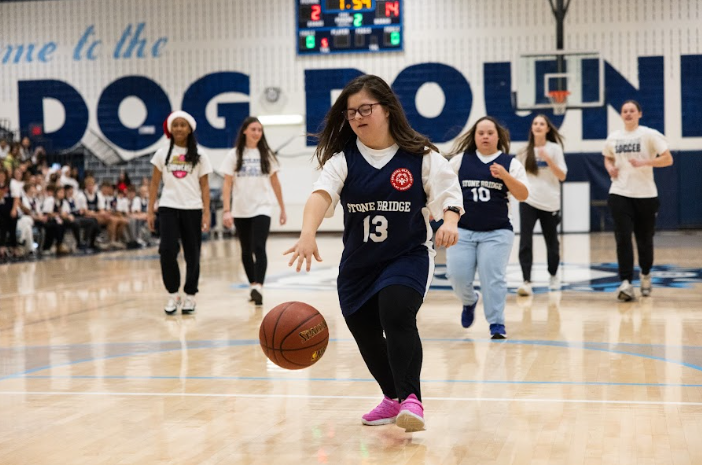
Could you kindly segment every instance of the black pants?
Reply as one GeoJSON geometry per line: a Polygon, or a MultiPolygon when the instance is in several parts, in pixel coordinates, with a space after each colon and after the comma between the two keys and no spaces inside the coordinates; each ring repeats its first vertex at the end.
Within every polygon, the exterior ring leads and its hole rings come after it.
{"type": "Polygon", "coordinates": [[[75,238],[77,246],[81,247],[80,230],[84,230],[84,236],[90,248],[95,248],[95,242],[99,229],[99,225],[96,218],[76,216],[74,221],[66,221],[64,222],[66,229],[70,230],[75,238]]]}
{"type": "Polygon", "coordinates": [[[0,247],[6,247],[4,246],[17,247],[17,236],[16,234],[18,218],[17,217],[13,218],[9,211],[0,212],[0,247]]]}
{"type": "Polygon", "coordinates": [[[252,218],[234,218],[236,233],[240,241],[242,253],[242,261],[249,283],[254,283],[263,284],[267,268],[266,243],[270,229],[271,217],[264,215],[260,215],[252,218]]]}
{"type": "Polygon", "coordinates": [[[558,236],[557,227],[561,220],[560,211],[554,212],[549,212],[535,208],[522,201],[519,205],[520,213],[520,236],[519,259],[522,271],[524,281],[531,281],[531,273],[533,261],[533,232],[537,220],[540,222],[547,249],[547,255],[548,271],[551,276],[556,275],[560,260],[560,245],[558,236]]]}
{"type": "Polygon", "coordinates": [[[55,219],[51,218],[46,222],[44,223],[45,235],[42,250],[47,251],[50,249],[53,244],[55,244],[57,248],[63,243],[65,232],[65,227],[63,223],[58,223],[55,219]]]}
{"type": "Polygon", "coordinates": [[[198,292],[200,254],[202,238],[201,232],[202,210],[187,210],[159,207],[158,211],[160,222],[160,241],[159,250],[162,276],[165,287],[169,293],[177,293],[180,287],[180,271],[177,258],[181,242],[186,264],[186,278],[184,288],[185,294],[194,295],[198,292]]]}
{"type": "Polygon", "coordinates": [[[402,400],[413,394],[421,401],[420,376],[423,355],[422,346],[416,323],[416,315],[423,301],[422,295],[407,286],[394,285],[385,288],[371,298],[357,311],[346,318],[346,322],[359,348],[363,359],[372,375],[379,384],[384,395],[402,400]]]}
{"type": "Polygon", "coordinates": [[[613,218],[619,268],[619,276],[621,280],[632,281],[634,276],[634,260],[632,238],[632,232],[635,236],[638,252],[639,264],[642,274],[649,274],[653,264],[654,253],[653,246],[653,239],[655,231],[655,224],[660,202],[657,197],[651,198],[630,198],[610,193],[608,200],[608,204],[613,218]]]}

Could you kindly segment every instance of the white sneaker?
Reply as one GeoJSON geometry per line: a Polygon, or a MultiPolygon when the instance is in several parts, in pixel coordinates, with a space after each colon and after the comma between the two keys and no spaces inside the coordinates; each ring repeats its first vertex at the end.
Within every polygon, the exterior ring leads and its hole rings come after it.
{"type": "Polygon", "coordinates": [[[530,282],[528,281],[524,281],[522,285],[521,284],[517,290],[517,294],[520,296],[528,296],[532,295],[532,287],[530,282]]]}
{"type": "Polygon", "coordinates": [[[561,283],[559,277],[555,275],[549,277],[549,290],[552,291],[557,291],[561,290],[561,283]]]}
{"type": "Polygon", "coordinates": [[[624,280],[621,284],[618,289],[618,294],[617,298],[621,301],[628,302],[634,300],[635,296],[634,288],[628,280],[624,280]]]}
{"type": "Polygon", "coordinates": [[[648,275],[641,274],[640,276],[641,286],[641,292],[642,296],[647,297],[651,295],[652,287],[651,276],[650,272],[648,275]]]}
{"type": "Polygon", "coordinates": [[[177,294],[169,294],[167,302],[164,308],[165,313],[170,315],[176,312],[181,303],[181,297],[177,294]]]}
{"type": "Polygon", "coordinates": [[[195,296],[193,295],[187,295],[187,293],[184,302],[182,306],[181,311],[183,314],[189,314],[194,312],[196,308],[196,303],[195,296]]]}

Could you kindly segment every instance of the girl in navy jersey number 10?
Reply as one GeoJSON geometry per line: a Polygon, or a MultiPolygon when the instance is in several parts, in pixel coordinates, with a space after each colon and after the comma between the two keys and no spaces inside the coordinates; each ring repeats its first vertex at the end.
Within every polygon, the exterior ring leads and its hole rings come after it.
{"type": "Polygon", "coordinates": [[[164,125],[164,131],[171,141],[169,146],[159,149],[152,158],[153,172],[149,192],[149,199],[147,211],[147,221],[149,228],[153,231],[155,227],[154,205],[157,198],[159,185],[162,179],[164,186],[159,199],[159,215],[160,237],[159,251],[163,282],[169,294],[164,310],[168,314],[173,314],[182,303],[178,291],[180,287],[180,272],[177,258],[181,242],[186,263],[186,278],[184,288],[186,296],[181,308],[183,314],[194,313],[196,305],[195,299],[198,289],[201,241],[201,232],[209,231],[210,203],[208,176],[213,170],[208,156],[199,150],[193,133],[196,128],[196,122],[191,115],[183,111],[177,111],[170,114],[164,125]]]}
{"type": "Polygon", "coordinates": [[[416,316],[433,276],[434,252],[431,243],[430,215],[445,222],[436,234],[436,245],[449,247],[455,244],[458,234],[456,225],[462,210],[461,193],[455,174],[428,139],[411,129],[397,97],[383,80],[375,76],[361,76],[347,84],[327,115],[316,153],[322,172],[305,207],[300,239],[286,254],[292,253],[291,266],[296,262],[298,272],[304,263],[309,272],[312,256],[321,261],[315,238],[317,230],[325,216],[332,216],[336,205],[340,200],[344,213],[343,251],[337,284],[341,310],[369,370],[380,386],[385,397],[377,407],[362,417],[363,425],[377,425],[395,423],[409,432],[425,429],[419,381],[422,361],[422,347],[416,323],[416,316]]]}
{"type": "Polygon", "coordinates": [[[513,242],[514,235],[508,212],[510,193],[519,201],[524,201],[528,195],[528,185],[526,173],[521,163],[509,154],[509,133],[492,117],[486,116],[479,119],[464,136],[458,139],[449,163],[458,175],[463,192],[463,200],[466,213],[459,222],[459,240],[457,246],[447,250],[447,274],[453,288],[463,304],[461,322],[466,329],[473,324],[474,312],[480,295],[472,288],[477,267],[483,294],[485,316],[490,326],[490,332],[493,339],[504,339],[506,335],[504,312],[507,292],[506,271],[513,242]]]}

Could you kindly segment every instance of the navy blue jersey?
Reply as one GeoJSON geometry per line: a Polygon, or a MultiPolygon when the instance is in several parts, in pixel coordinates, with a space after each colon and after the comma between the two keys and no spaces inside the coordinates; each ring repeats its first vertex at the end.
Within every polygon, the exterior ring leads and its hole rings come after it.
{"type": "Polygon", "coordinates": [[[486,164],[482,162],[475,152],[470,153],[466,152],[463,156],[458,174],[459,182],[462,188],[465,213],[460,219],[458,225],[461,228],[476,231],[489,231],[501,229],[513,230],[508,214],[508,189],[504,181],[492,176],[490,170],[490,165],[497,163],[501,165],[509,172],[512,156],[502,153],[494,160],[486,164]]]}
{"type": "Polygon", "coordinates": [[[78,208],[75,199],[65,199],[69,206],[70,212],[73,216],[81,216],[78,208]]]}
{"type": "Polygon", "coordinates": [[[84,193],[87,203],[87,207],[89,211],[94,211],[94,212],[98,211],[98,197],[97,192],[94,193],[92,199],[91,198],[87,190],[84,193]]]}
{"type": "Polygon", "coordinates": [[[369,164],[358,150],[354,140],[344,151],[348,168],[348,174],[341,192],[340,199],[344,212],[344,248],[340,264],[337,285],[342,313],[347,316],[353,313],[381,289],[391,285],[405,285],[424,295],[433,271],[433,252],[426,245],[430,237],[428,221],[422,212],[427,200],[422,183],[422,156],[405,152],[400,149],[386,165],[379,169],[369,164]]]}

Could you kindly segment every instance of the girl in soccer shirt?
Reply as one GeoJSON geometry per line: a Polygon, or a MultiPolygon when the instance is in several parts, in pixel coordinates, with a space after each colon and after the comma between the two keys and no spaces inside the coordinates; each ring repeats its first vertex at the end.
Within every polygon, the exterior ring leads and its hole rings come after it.
{"type": "Polygon", "coordinates": [[[621,284],[618,289],[618,300],[629,301],[636,297],[632,283],[634,277],[632,233],[635,235],[641,272],[641,296],[650,296],[652,287],[650,273],[653,263],[653,238],[655,231],[655,222],[659,206],[658,194],[652,169],[673,165],[673,159],[664,136],[656,130],[638,124],[643,114],[639,103],[633,100],[628,100],[621,106],[621,115],[624,122],[624,129],[612,132],[608,137],[603,151],[605,167],[612,181],[609,193],[608,203],[613,219],[621,284]]]}
{"type": "Polygon", "coordinates": [[[250,286],[250,296],[255,305],[261,306],[263,301],[262,290],[267,267],[266,243],[270,229],[272,211],[275,197],[280,208],[279,222],[283,226],[287,220],[280,181],[278,177],[279,165],[266,140],[262,125],[256,117],[247,117],[240,128],[234,149],[229,152],[222,163],[221,170],[224,174],[224,180],[222,192],[223,204],[223,226],[230,228],[234,225],[241,244],[242,261],[250,286]]]}
{"type": "Polygon", "coordinates": [[[201,232],[209,231],[210,207],[210,197],[208,176],[213,170],[208,156],[198,149],[195,136],[196,122],[191,115],[183,111],[172,112],[164,124],[164,132],[170,140],[169,146],[159,149],[151,159],[153,170],[149,193],[149,201],[147,211],[147,222],[150,229],[154,232],[154,204],[157,197],[159,206],[160,241],[159,250],[163,282],[169,294],[164,310],[168,314],[174,314],[181,302],[178,292],[180,287],[180,273],[177,258],[181,243],[186,264],[185,297],[181,310],[184,315],[195,312],[200,268],[201,232]],[[164,184],[160,197],[158,197],[158,189],[162,179],[164,184]]]}
{"type": "Polygon", "coordinates": [[[545,115],[539,114],[533,119],[526,148],[519,155],[518,159],[524,165],[529,183],[529,197],[519,204],[520,218],[520,237],[519,258],[524,282],[517,290],[518,295],[527,296],[532,294],[531,277],[533,258],[533,231],[537,220],[540,222],[547,249],[547,264],[550,277],[548,290],[555,291],[560,290],[560,282],[557,275],[560,259],[560,248],[557,227],[561,220],[561,194],[560,183],[566,179],[567,169],[564,157],[562,137],[555,126],[545,115]]]}
{"type": "Polygon", "coordinates": [[[361,418],[365,425],[396,424],[409,432],[425,429],[419,379],[422,362],[422,347],[416,323],[416,316],[433,276],[435,253],[431,245],[430,215],[445,221],[436,234],[435,245],[451,247],[457,239],[457,222],[462,210],[461,194],[455,174],[431,142],[411,128],[398,99],[389,86],[380,77],[367,75],[356,78],[346,85],[327,115],[316,153],[322,172],[305,207],[300,240],[285,253],[292,254],[289,264],[299,271],[304,263],[309,272],[312,259],[321,260],[315,237],[323,218],[332,216],[337,203],[341,202],[344,213],[343,251],[337,283],[341,311],[369,370],[380,386],[385,397],[377,407],[361,418]]]}
{"type": "Polygon", "coordinates": [[[447,275],[455,292],[464,304],[461,319],[463,327],[468,328],[473,324],[475,308],[480,296],[472,287],[477,269],[483,294],[485,316],[490,326],[490,332],[493,339],[504,339],[506,335],[504,312],[507,292],[506,271],[513,242],[514,235],[508,212],[510,193],[519,201],[525,200],[529,194],[527,177],[524,168],[518,160],[509,154],[509,132],[492,117],[484,115],[465,134],[458,139],[449,163],[457,174],[463,191],[463,203],[466,214],[458,221],[459,239],[457,245],[447,251],[447,275]]]}

